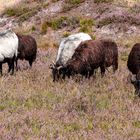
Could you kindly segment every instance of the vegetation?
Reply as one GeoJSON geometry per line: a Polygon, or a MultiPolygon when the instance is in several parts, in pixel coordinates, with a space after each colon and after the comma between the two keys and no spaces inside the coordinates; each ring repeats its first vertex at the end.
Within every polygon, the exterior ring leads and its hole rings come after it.
{"type": "MultiPolygon", "coordinates": [[[[106,38],[105,34],[95,34],[94,31],[96,20],[93,20],[92,12],[90,8],[94,9],[88,5],[88,10],[86,11],[78,7],[84,1],[82,0],[66,0],[64,5],[61,6],[64,11],[70,10],[77,7],[81,10],[81,15],[78,15],[75,11],[71,12],[63,13],[63,11],[57,12],[57,0],[52,0],[48,3],[44,3],[44,0],[27,0],[23,5],[17,5],[13,8],[7,8],[5,12],[8,16],[14,16],[18,21],[20,20],[23,25],[17,25],[15,31],[24,34],[31,34],[36,38],[38,47],[37,59],[33,65],[32,69],[27,69],[28,65],[27,61],[19,61],[19,63],[21,70],[15,72],[14,76],[8,75],[6,70],[7,65],[4,64],[4,73],[0,80],[0,140],[9,139],[66,139],[81,139],[79,140],[88,139],[100,139],[104,140],[113,139],[124,139],[128,140],[131,139],[135,140],[140,138],[140,119],[139,115],[140,109],[140,100],[134,93],[134,87],[129,81],[129,72],[127,68],[127,63],[128,55],[132,47],[136,42],[140,42],[140,38],[137,33],[134,37],[132,34],[123,34],[123,36],[116,34],[115,39],[111,36],[107,36],[114,39],[117,42],[119,51],[119,67],[115,75],[112,71],[112,67],[107,69],[105,77],[101,78],[100,69],[96,71],[96,75],[88,79],[83,78],[79,75],[69,79],[59,81],[54,83],[52,79],[51,69],[49,69],[50,64],[55,61],[59,45],[62,37],[66,37],[74,32],[79,32],[81,31],[86,32],[91,35],[92,39],[98,39],[100,35],[104,38],[106,38]],[[45,12],[53,5],[56,5],[56,11],[51,12],[46,16],[41,14],[45,12]],[[37,15],[39,20],[27,20],[35,14],[43,8],[42,13],[37,15]],[[92,18],[88,17],[91,13],[92,18]],[[53,32],[56,36],[52,37],[53,32]],[[40,30],[42,34],[38,31],[40,30]]],[[[118,18],[101,18],[98,25],[97,32],[100,31],[100,27],[113,23],[120,23],[122,26],[126,18],[125,24],[135,25],[136,20],[132,20],[132,17],[128,18],[122,14],[123,18],[119,21],[118,18]]],[[[99,5],[95,5],[97,9],[97,16],[102,17],[102,14],[107,13],[111,11],[110,4],[103,4],[105,7],[99,5]]],[[[95,0],[96,3],[111,2],[111,0],[95,0]]],[[[132,7],[131,12],[137,14],[139,10],[132,7]]]]}
{"type": "Polygon", "coordinates": [[[67,37],[72,34],[69,32],[64,32],[63,35],[63,37],[67,37]]]}
{"type": "Polygon", "coordinates": [[[10,17],[12,16],[16,16],[17,17],[19,22],[23,22],[23,21],[27,20],[38,12],[38,10],[40,10],[42,5],[40,4],[34,4],[30,7],[29,8],[28,3],[23,3],[22,7],[20,4],[17,4],[17,5],[13,7],[9,7],[5,9],[4,14],[5,14],[10,17]]]}
{"type": "Polygon", "coordinates": [[[113,0],[94,0],[94,2],[99,4],[100,3],[107,3],[115,1],[113,0]]]}
{"type": "Polygon", "coordinates": [[[48,28],[49,27],[50,27],[54,30],[56,30],[61,29],[65,27],[69,27],[73,29],[78,28],[76,27],[80,27],[79,31],[81,32],[92,33],[92,28],[94,25],[94,21],[91,19],[82,18],[78,17],[71,17],[61,16],[63,17],[56,18],[49,21],[46,21],[42,23],[41,28],[41,33],[46,33],[48,28]]]}
{"type": "Polygon", "coordinates": [[[102,79],[99,72],[96,73],[96,79],[94,76],[90,79],[83,79],[79,76],[71,79],[67,79],[64,81],[53,83],[50,71],[48,67],[52,60],[54,60],[57,52],[57,49],[48,48],[47,50],[38,49],[38,56],[36,62],[31,69],[24,70],[27,65],[27,62],[20,62],[21,71],[16,72],[15,76],[10,76],[6,75],[0,78],[0,84],[1,89],[0,96],[0,112],[1,128],[4,132],[0,134],[1,139],[9,138],[26,139],[30,139],[34,138],[39,139],[57,139],[55,138],[64,139],[92,139],[94,135],[98,140],[101,136],[104,139],[110,139],[118,135],[120,139],[137,139],[139,136],[139,112],[135,111],[140,109],[139,99],[134,94],[134,89],[131,83],[127,82],[128,71],[126,66],[126,62],[119,59],[119,69],[114,75],[111,68],[102,79]]]}
{"type": "Polygon", "coordinates": [[[54,30],[63,29],[61,28],[67,27],[76,28],[79,24],[79,18],[77,17],[71,17],[61,16],[61,17],[53,19],[51,19],[48,21],[43,22],[41,26],[41,31],[42,33],[46,33],[48,28],[49,27],[50,27],[54,30]]]}
{"type": "Polygon", "coordinates": [[[78,5],[86,0],[65,0],[65,4],[63,6],[63,11],[65,12],[70,10],[75,7],[80,6],[78,5]]]}
{"type": "Polygon", "coordinates": [[[82,32],[91,33],[92,32],[92,28],[94,24],[94,21],[91,19],[81,19],[80,22],[80,31],[82,32]]]}

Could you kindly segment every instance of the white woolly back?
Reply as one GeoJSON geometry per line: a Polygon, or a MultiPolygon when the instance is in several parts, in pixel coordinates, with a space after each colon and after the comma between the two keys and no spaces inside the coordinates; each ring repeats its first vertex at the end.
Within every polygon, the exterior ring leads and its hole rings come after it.
{"type": "Polygon", "coordinates": [[[57,56],[56,61],[57,62],[59,61],[60,64],[65,65],[67,61],[71,58],[75,51],[75,50],[81,42],[86,40],[90,40],[92,39],[88,34],[84,33],[76,33],[78,34],[71,35],[66,38],[64,38],[61,42],[59,47],[57,56]]]}
{"type": "Polygon", "coordinates": [[[8,30],[0,32],[0,61],[1,63],[4,59],[5,58],[12,58],[14,55],[17,56],[18,50],[18,38],[16,34],[10,30],[8,30]]]}

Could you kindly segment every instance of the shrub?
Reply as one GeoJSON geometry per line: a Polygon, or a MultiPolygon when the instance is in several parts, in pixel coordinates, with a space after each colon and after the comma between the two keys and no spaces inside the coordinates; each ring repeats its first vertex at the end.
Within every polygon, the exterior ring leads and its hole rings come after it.
{"type": "Polygon", "coordinates": [[[50,27],[54,30],[62,29],[64,27],[69,26],[73,28],[75,28],[79,26],[79,18],[75,17],[67,17],[63,16],[58,18],[52,19],[51,19],[48,21],[44,21],[41,26],[41,33],[46,33],[47,32],[47,28],[50,27]]]}
{"type": "Polygon", "coordinates": [[[23,8],[19,7],[14,7],[12,8],[7,8],[5,12],[5,14],[7,14],[9,16],[17,16],[17,17],[22,15],[23,14],[24,14],[30,11],[30,9],[26,7],[21,7],[23,8]]]}
{"type": "Polygon", "coordinates": [[[48,23],[47,22],[43,22],[41,26],[41,33],[44,34],[47,32],[48,27],[48,23]]]}
{"type": "Polygon", "coordinates": [[[67,37],[72,33],[68,32],[64,32],[63,35],[63,37],[67,37]]]}
{"type": "Polygon", "coordinates": [[[64,25],[65,27],[65,22],[63,22],[67,20],[67,17],[63,17],[62,15],[62,17],[52,20],[50,24],[52,29],[56,30],[59,29],[61,29],[64,25]]]}
{"type": "Polygon", "coordinates": [[[35,26],[32,26],[31,29],[33,31],[37,30],[36,29],[35,26]]]}
{"type": "Polygon", "coordinates": [[[7,8],[4,12],[4,14],[5,14],[10,17],[13,16],[14,16],[18,17],[18,21],[22,22],[28,19],[37,13],[39,9],[40,11],[41,8],[41,4],[36,4],[36,5],[29,8],[29,6],[24,3],[23,5],[18,5],[14,7],[7,8]]]}
{"type": "Polygon", "coordinates": [[[81,19],[80,22],[80,31],[88,33],[92,32],[92,27],[94,24],[93,20],[91,19],[81,19]]]}

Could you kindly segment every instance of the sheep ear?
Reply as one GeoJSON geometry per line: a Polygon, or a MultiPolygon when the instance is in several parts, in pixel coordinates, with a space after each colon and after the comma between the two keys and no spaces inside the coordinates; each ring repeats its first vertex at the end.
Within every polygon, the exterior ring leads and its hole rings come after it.
{"type": "Polygon", "coordinates": [[[59,66],[58,68],[57,66],[57,70],[59,70],[64,66],[59,66]]]}
{"type": "Polygon", "coordinates": [[[55,67],[55,65],[54,64],[50,64],[49,68],[52,69],[56,68],[55,67]]]}
{"type": "Polygon", "coordinates": [[[131,82],[133,85],[136,81],[136,75],[131,75],[131,82]]]}

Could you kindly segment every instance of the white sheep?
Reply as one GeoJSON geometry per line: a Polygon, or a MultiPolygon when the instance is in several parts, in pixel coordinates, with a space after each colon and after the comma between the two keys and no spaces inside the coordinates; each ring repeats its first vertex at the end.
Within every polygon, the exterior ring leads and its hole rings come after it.
{"type": "Polygon", "coordinates": [[[7,62],[9,67],[8,72],[12,71],[11,74],[15,73],[14,72],[14,63],[16,56],[17,58],[18,50],[18,38],[16,34],[10,29],[6,29],[8,30],[1,31],[0,34],[0,72],[2,76],[2,64],[7,62]]]}

